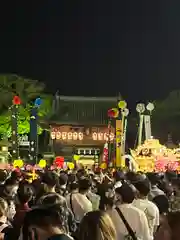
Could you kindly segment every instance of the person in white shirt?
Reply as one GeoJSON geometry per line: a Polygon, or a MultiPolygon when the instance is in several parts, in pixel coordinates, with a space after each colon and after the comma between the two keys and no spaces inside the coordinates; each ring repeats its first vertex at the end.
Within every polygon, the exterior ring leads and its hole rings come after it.
{"type": "MultiPolygon", "coordinates": [[[[125,183],[124,182],[120,188],[116,188],[115,191],[117,201],[116,205],[121,211],[124,216],[124,217],[132,229],[138,239],[145,240],[149,240],[151,239],[150,235],[149,230],[147,219],[143,211],[140,210],[132,205],[132,203],[135,197],[135,194],[132,188],[129,184],[125,183]]],[[[115,226],[117,234],[117,239],[121,240],[124,239],[129,239],[130,235],[123,221],[119,215],[116,209],[113,209],[109,211],[108,212],[115,226]]]]}
{"type": "Polygon", "coordinates": [[[139,182],[134,183],[134,185],[137,190],[137,200],[136,198],[133,202],[133,205],[144,212],[147,218],[148,223],[150,231],[151,236],[153,237],[155,232],[156,232],[157,228],[159,225],[159,210],[157,206],[152,202],[148,200],[148,195],[150,191],[150,183],[148,179],[144,179],[146,180],[137,181],[139,182]]]}
{"type": "Polygon", "coordinates": [[[93,210],[92,204],[88,198],[86,196],[90,188],[90,183],[89,179],[80,179],[79,182],[78,187],[79,185],[79,193],[77,189],[74,189],[66,198],[68,207],[70,208],[73,214],[76,221],[80,223],[85,214],[93,210]]]}

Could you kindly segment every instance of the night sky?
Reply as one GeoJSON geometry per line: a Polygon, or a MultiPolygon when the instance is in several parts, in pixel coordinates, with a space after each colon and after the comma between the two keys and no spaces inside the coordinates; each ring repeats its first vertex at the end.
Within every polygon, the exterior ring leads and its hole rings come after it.
{"type": "Polygon", "coordinates": [[[1,6],[0,27],[1,31],[0,42],[0,73],[16,73],[34,79],[38,79],[45,82],[52,93],[59,89],[60,94],[66,95],[103,96],[115,96],[120,92],[123,97],[129,101],[130,105],[138,101],[157,99],[165,97],[170,91],[176,88],[180,88],[180,0],[129,0],[124,1],[118,0],[85,0],[81,1],[75,0],[59,0],[39,1],[14,1],[18,3],[7,2],[5,6],[1,6]]]}

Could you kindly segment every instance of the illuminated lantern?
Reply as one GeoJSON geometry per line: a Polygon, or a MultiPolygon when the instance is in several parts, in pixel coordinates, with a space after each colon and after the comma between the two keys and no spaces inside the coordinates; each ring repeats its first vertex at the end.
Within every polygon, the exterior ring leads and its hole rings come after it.
{"type": "Polygon", "coordinates": [[[61,134],[58,130],[56,133],[56,139],[60,140],[59,139],[61,138],[61,134]]]}
{"type": "Polygon", "coordinates": [[[120,102],[119,100],[118,107],[121,109],[123,109],[127,107],[127,103],[126,102],[121,100],[120,102]]]}
{"type": "Polygon", "coordinates": [[[94,132],[92,136],[93,138],[93,140],[97,140],[98,138],[97,139],[98,136],[96,132],[94,132]]]}
{"type": "Polygon", "coordinates": [[[51,132],[51,139],[53,139],[53,141],[56,137],[56,136],[55,132],[51,132]]]}
{"type": "Polygon", "coordinates": [[[73,140],[77,140],[78,136],[77,132],[74,132],[73,135],[73,140]]]}
{"type": "Polygon", "coordinates": [[[66,140],[67,136],[67,133],[66,132],[62,132],[62,140],[66,140]]]}
{"type": "Polygon", "coordinates": [[[46,164],[46,160],[42,159],[40,160],[38,165],[40,166],[38,167],[45,168],[47,163],[46,164]]]}
{"type": "Polygon", "coordinates": [[[42,99],[41,98],[37,98],[34,103],[35,107],[40,107],[40,106],[42,103],[42,99]]]}
{"type": "Polygon", "coordinates": [[[73,157],[75,161],[78,161],[80,158],[80,156],[78,155],[74,155],[73,157]]]}
{"type": "Polygon", "coordinates": [[[72,140],[73,136],[72,132],[68,132],[68,140],[72,140]]]}
{"type": "Polygon", "coordinates": [[[83,133],[80,132],[79,135],[79,140],[83,140],[83,133]]]}
{"type": "Polygon", "coordinates": [[[68,163],[67,164],[68,168],[70,169],[74,169],[74,164],[70,162],[68,163]]]}
{"type": "Polygon", "coordinates": [[[101,133],[98,133],[98,140],[102,141],[103,139],[103,133],[99,132],[101,133]]]}
{"type": "Polygon", "coordinates": [[[57,156],[54,161],[54,163],[58,168],[62,168],[64,163],[64,157],[62,156],[57,156]]]}
{"type": "Polygon", "coordinates": [[[109,109],[108,112],[108,117],[111,118],[117,118],[119,114],[119,110],[116,108],[111,108],[113,109],[109,109]]]}
{"type": "Polygon", "coordinates": [[[13,165],[14,169],[15,168],[17,167],[22,168],[24,164],[23,160],[19,159],[18,160],[14,160],[13,165]]]}
{"type": "Polygon", "coordinates": [[[19,96],[14,96],[13,100],[13,104],[16,105],[20,105],[21,104],[21,100],[19,96]]]}
{"type": "Polygon", "coordinates": [[[107,168],[107,164],[105,163],[101,163],[100,168],[102,169],[106,169],[107,168]]]}

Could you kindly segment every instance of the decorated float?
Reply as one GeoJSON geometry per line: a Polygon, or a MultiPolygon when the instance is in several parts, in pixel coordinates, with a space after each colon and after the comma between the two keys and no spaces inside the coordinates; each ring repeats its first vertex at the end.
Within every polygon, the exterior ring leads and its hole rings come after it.
{"type": "Polygon", "coordinates": [[[160,144],[159,140],[157,139],[149,139],[144,142],[144,144],[138,146],[135,150],[131,150],[131,154],[136,164],[134,164],[132,160],[131,163],[136,171],[150,172],[154,171],[158,171],[174,170],[178,170],[179,168],[179,159],[178,159],[176,154],[175,154],[174,150],[169,149],[165,146],[160,144]]]}

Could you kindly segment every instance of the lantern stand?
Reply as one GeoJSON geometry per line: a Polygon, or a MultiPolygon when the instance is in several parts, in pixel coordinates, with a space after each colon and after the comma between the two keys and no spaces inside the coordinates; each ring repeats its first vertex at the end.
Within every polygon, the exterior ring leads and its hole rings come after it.
{"type": "Polygon", "coordinates": [[[142,142],[143,125],[144,119],[144,114],[143,114],[145,110],[145,105],[143,103],[139,103],[138,105],[137,103],[136,110],[139,114],[139,120],[138,135],[138,146],[140,146],[142,142]]]}
{"type": "Polygon", "coordinates": [[[13,105],[11,107],[11,118],[12,134],[11,138],[12,144],[12,156],[13,160],[18,159],[19,157],[19,150],[18,133],[18,112],[19,106],[21,103],[20,97],[18,96],[14,96],[13,101],[12,100],[13,105]]]}
{"type": "Polygon", "coordinates": [[[36,163],[37,165],[38,147],[38,110],[42,102],[41,98],[37,98],[34,103],[34,105],[32,109],[31,108],[30,125],[30,146],[29,153],[30,159],[34,164],[36,163]]]}

